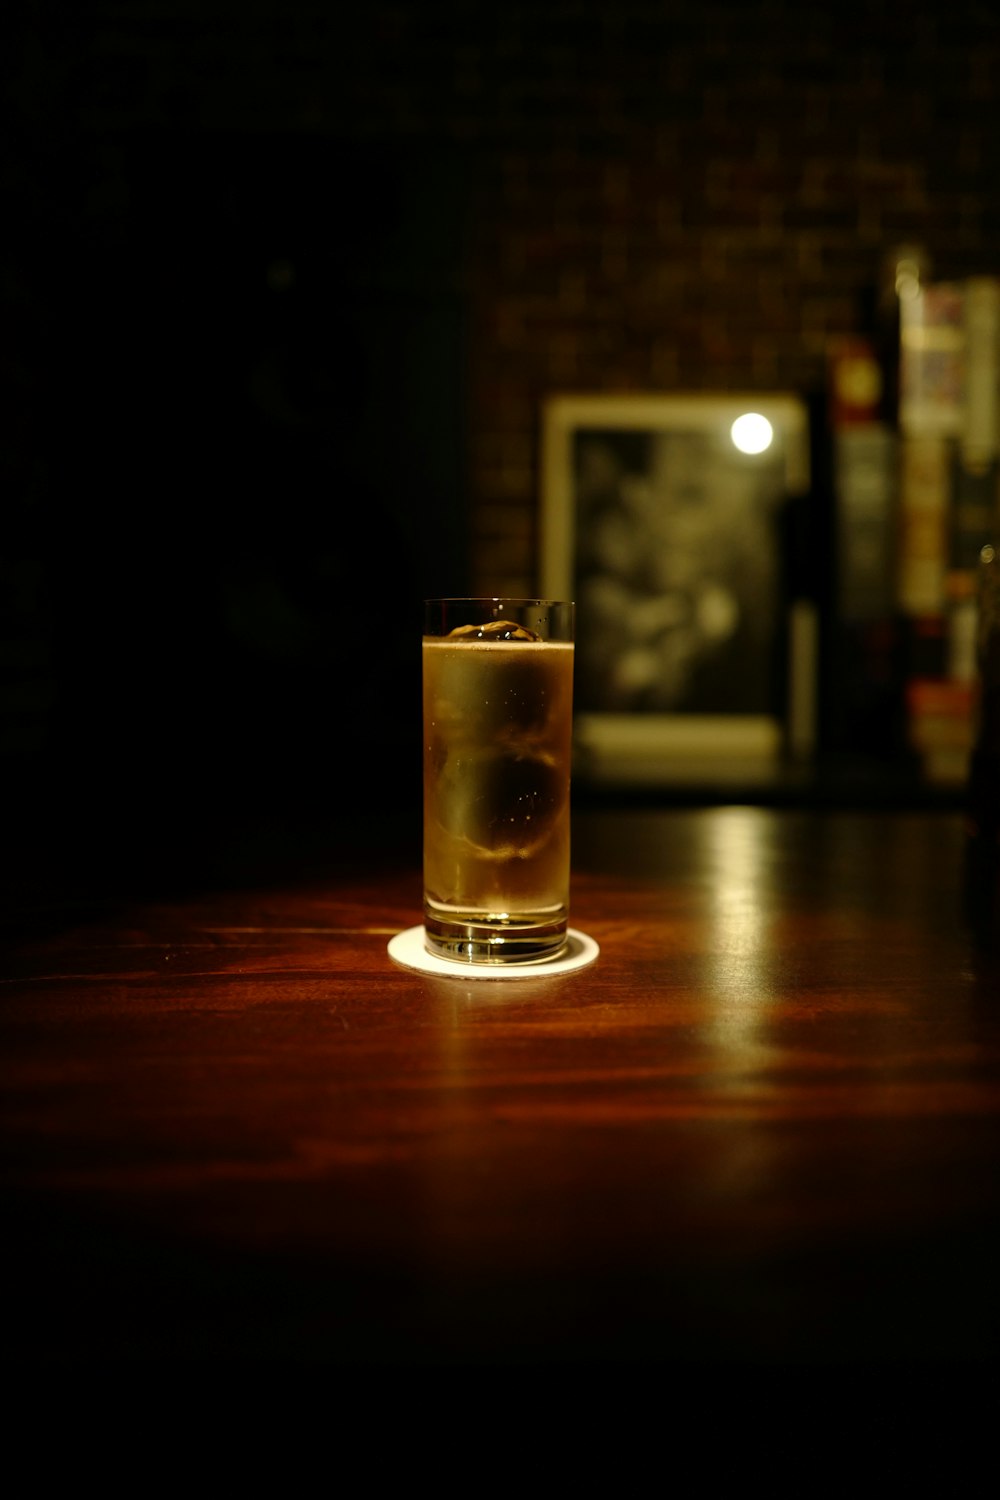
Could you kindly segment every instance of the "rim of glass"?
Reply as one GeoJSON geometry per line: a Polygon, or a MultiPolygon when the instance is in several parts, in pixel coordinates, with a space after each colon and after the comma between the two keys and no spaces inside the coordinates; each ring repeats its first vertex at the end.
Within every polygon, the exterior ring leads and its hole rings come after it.
{"type": "Polygon", "coordinates": [[[507,604],[534,607],[550,607],[570,605],[575,602],[568,599],[522,597],[515,596],[435,596],[424,599],[424,604],[473,604],[492,605],[507,604]]]}

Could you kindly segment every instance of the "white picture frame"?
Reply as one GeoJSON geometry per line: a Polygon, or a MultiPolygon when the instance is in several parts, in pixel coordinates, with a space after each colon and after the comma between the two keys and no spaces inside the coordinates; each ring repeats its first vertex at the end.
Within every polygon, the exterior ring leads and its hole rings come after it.
{"type": "Polygon", "coordinates": [[[602,782],[769,779],[785,757],[808,758],[815,744],[817,615],[811,600],[787,597],[779,532],[784,506],[809,494],[810,426],[807,402],[793,393],[777,393],[555,394],[544,402],[541,422],[540,587],[544,597],[573,598],[577,604],[576,756],[584,775],[602,782]],[[763,420],[772,433],[769,445],[761,452],[742,452],[734,445],[734,423],[748,416],[763,420]]]}

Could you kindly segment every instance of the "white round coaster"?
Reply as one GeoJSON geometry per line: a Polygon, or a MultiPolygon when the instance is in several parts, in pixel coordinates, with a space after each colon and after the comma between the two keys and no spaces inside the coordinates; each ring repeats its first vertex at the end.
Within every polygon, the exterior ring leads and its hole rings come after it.
{"type": "Polygon", "coordinates": [[[568,948],[557,958],[532,962],[504,964],[483,964],[443,958],[428,952],[424,946],[424,927],[419,925],[396,934],[388,944],[388,955],[403,967],[435,975],[480,980],[526,979],[568,973],[591,964],[599,954],[599,945],[586,934],[571,928],[567,932],[568,948]]]}

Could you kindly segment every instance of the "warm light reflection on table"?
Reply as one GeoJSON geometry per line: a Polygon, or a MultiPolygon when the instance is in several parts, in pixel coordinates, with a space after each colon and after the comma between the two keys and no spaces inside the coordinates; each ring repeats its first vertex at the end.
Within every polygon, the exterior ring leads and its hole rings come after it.
{"type": "Polygon", "coordinates": [[[959,917],[962,821],[950,815],[837,814],[732,807],[681,812],[593,811],[576,819],[572,922],[600,942],[600,960],[579,973],[500,984],[423,976],[389,962],[385,936],[420,919],[417,857],[338,869],[303,882],[34,913],[1,988],[10,1277],[20,1292],[5,1333],[15,1358],[300,1356],[338,1361],[597,1360],[932,1363],[993,1358],[1000,1308],[1000,987],[996,959],[973,944],[959,917]]]}

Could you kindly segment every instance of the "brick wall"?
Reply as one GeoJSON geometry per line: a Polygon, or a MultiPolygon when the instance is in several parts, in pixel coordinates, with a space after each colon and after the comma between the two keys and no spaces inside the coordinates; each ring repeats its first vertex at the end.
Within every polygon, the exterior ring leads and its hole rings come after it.
{"type": "MultiPolygon", "coordinates": [[[[968,1],[805,6],[797,0],[646,0],[404,4],[375,0],[355,15],[330,3],[197,3],[193,0],[108,0],[75,8],[72,22],[55,29],[47,6],[28,7],[7,65],[15,118],[38,132],[89,144],[91,215],[114,215],[116,181],[100,143],[125,130],[361,144],[459,164],[464,239],[451,268],[465,313],[462,458],[469,511],[471,586],[490,592],[526,592],[535,587],[538,405],[553,390],[818,389],[828,337],[862,326],[884,253],[902,240],[922,242],[940,276],[1000,269],[1000,200],[996,191],[1000,33],[993,5],[968,1]]],[[[14,171],[14,193],[35,194],[38,185],[14,171]]],[[[315,183],[336,210],[336,183],[315,183]]]]}
{"type": "Polygon", "coordinates": [[[551,390],[821,389],[829,336],[864,327],[884,255],[901,240],[926,244],[936,273],[947,276],[1000,268],[1000,215],[996,190],[998,31],[987,7],[869,5],[861,22],[853,8],[763,4],[652,5],[626,2],[584,23],[585,6],[545,7],[546,20],[516,9],[479,58],[480,125],[485,164],[474,217],[469,365],[470,492],[473,498],[476,579],[484,591],[527,588],[532,578],[537,416],[540,399],[551,390]],[[508,84],[498,78],[506,56],[508,84]]]}

